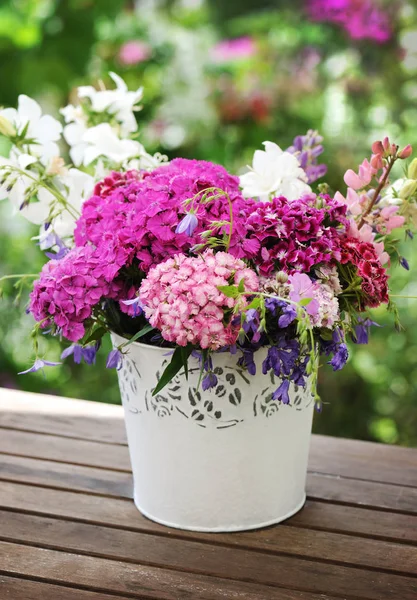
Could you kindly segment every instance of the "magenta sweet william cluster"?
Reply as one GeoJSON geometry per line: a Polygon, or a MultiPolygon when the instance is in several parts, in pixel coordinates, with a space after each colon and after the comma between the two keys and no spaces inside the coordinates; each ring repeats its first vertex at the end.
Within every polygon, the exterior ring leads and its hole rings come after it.
{"type": "MultiPolygon", "coordinates": [[[[244,223],[239,215],[247,205],[240,192],[238,178],[230,175],[223,167],[204,161],[176,159],[169,164],[159,167],[152,172],[122,177],[115,174],[105,179],[104,184],[96,186],[95,194],[84,203],[81,217],[78,221],[75,233],[76,246],[92,243],[107,261],[113,258],[119,266],[130,265],[136,260],[140,270],[146,273],[152,267],[178,253],[187,253],[194,244],[201,242],[199,234],[211,227],[213,221],[229,221],[229,207],[224,197],[214,197],[219,193],[211,192],[213,199],[209,204],[195,203],[195,213],[198,223],[191,237],[186,233],[176,233],[177,227],[188,211],[184,202],[209,189],[224,190],[233,204],[235,240],[242,234],[244,223]]],[[[222,232],[225,227],[218,227],[218,233],[222,232]]]]}
{"type": "Polygon", "coordinates": [[[80,340],[85,332],[85,322],[91,317],[93,307],[103,298],[118,298],[124,286],[122,282],[113,279],[113,268],[103,261],[99,253],[91,246],[73,249],[60,260],[51,260],[44,265],[39,280],[35,281],[30,297],[30,310],[36,320],[42,322],[43,329],[54,323],[66,338],[74,342],[80,340]]]}
{"type": "Polygon", "coordinates": [[[346,206],[326,196],[320,197],[320,209],[315,195],[309,195],[291,202],[282,197],[247,207],[245,232],[248,248],[247,257],[253,259],[257,266],[261,275],[267,276],[277,270],[283,270],[289,273],[296,271],[307,273],[317,264],[338,261],[341,257],[341,235],[347,230],[346,206]]]}

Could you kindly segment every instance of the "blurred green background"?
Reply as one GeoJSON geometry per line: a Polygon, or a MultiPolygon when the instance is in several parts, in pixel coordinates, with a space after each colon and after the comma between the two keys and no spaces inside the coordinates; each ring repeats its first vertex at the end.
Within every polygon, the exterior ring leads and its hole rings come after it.
{"type": "MultiPolygon", "coordinates": [[[[371,142],[387,134],[402,146],[410,142],[417,148],[417,11],[412,0],[390,2],[372,0],[388,18],[392,28],[390,39],[381,44],[369,34],[354,40],[342,25],[325,20],[313,22],[306,0],[277,1],[259,0],[141,0],[133,3],[122,0],[2,0],[0,7],[0,105],[15,105],[20,92],[35,97],[47,111],[57,115],[58,107],[71,101],[76,85],[108,80],[108,70],[116,70],[132,89],[144,85],[144,108],[138,115],[141,140],[149,150],[216,161],[236,172],[251,160],[253,152],[266,138],[287,148],[294,136],[316,128],[326,137],[324,161],[331,165],[326,179],[334,189],[344,189],[342,174],[368,155],[371,142]],[[241,40],[230,49],[224,40],[241,40]]],[[[326,434],[417,446],[417,300],[398,299],[404,331],[395,332],[392,321],[383,308],[373,311],[373,318],[384,327],[373,330],[369,346],[351,346],[350,362],[342,372],[334,374],[326,365],[321,371],[321,393],[325,404],[323,412],[315,417],[315,431],[326,434]]],[[[7,293],[0,303],[0,385],[114,403],[120,402],[115,371],[106,371],[102,358],[95,367],[69,364],[47,371],[46,380],[39,374],[17,376],[31,361],[30,331],[33,319],[25,314],[26,290],[17,304],[7,293]]],[[[37,233],[4,202],[0,204],[0,273],[32,272],[43,264],[43,255],[29,237],[37,233]]],[[[391,286],[394,294],[417,296],[417,243],[409,242],[402,249],[411,266],[410,273],[393,264],[391,286]]],[[[60,342],[44,338],[43,343],[51,360],[59,359],[60,342]]]]}

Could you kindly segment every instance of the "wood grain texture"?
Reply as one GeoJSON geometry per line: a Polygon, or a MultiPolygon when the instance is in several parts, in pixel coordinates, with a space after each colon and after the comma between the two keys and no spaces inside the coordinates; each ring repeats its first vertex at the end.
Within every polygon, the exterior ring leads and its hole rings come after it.
{"type": "MultiPolygon", "coordinates": [[[[118,561],[108,560],[0,542],[0,562],[3,570],[14,574],[45,579],[52,583],[56,582],[90,588],[94,591],[103,591],[115,594],[124,594],[131,597],[149,598],[161,600],[223,600],[228,597],[237,600],[311,600],[311,595],[297,595],[298,590],[291,591],[280,585],[281,589],[266,585],[204,576],[198,574],[130,564],[118,561]]],[[[395,583],[399,584],[402,592],[402,578],[396,577],[395,583]]],[[[324,595],[325,599],[334,600],[332,596],[324,595]]],[[[403,600],[411,600],[411,596],[404,596],[403,600]]]]}
{"type": "Polygon", "coordinates": [[[417,547],[330,533],[310,531],[287,526],[273,527],[255,533],[249,532],[213,535],[157,529],[142,533],[47,517],[0,511],[0,540],[22,543],[121,560],[178,568],[184,565],[192,571],[210,573],[221,577],[234,572],[237,577],[242,564],[250,565],[262,572],[264,564],[272,561],[271,554],[299,557],[351,566],[358,566],[417,576],[417,547]],[[256,554],[249,552],[256,549],[256,554]]]}
{"type": "Polygon", "coordinates": [[[122,596],[107,595],[103,596],[103,593],[99,593],[50,584],[41,582],[0,575],[0,596],[1,600],[121,600],[122,596]]]}
{"type": "MultiPolygon", "coordinates": [[[[132,479],[130,473],[104,469],[10,455],[0,455],[0,480],[23,482],[72,490],[76,490],[125,498],[132,498],[132,479]]],[[[417,488],[381,483],[368,482],[361,480],[351,480],[329,475],[309,474],[307,478],[307,493],[310,498],[389,510],[417,514],[417,488]]]]}
{"type": "Polygon", "coordinates": [[[417,600],[417,451],[313,435],[307,484],[309,497],[304,509],[283,524],[258,531],[229,534],[203,534],[170,529],[148,520],[139,513],[131,500],[132,482],[121,407],[0,389],[0,600],[119,600],[124,597],[170,600],[417,600]]]}
{"type": "MultiPolygon", "coordinates": [[[[14,509],[42,515],[60,517],[140,531],[161,532],[174,531],[150,521],[141,515],[132,502],[124,500],[38,487],[3,481],[0,485],[0,508],[14,509]]],[[[390,541],[397,541],[417,544],[417,517],[393,513],[373,511],[366,509],[347,506],[341,506],[311,501],[307,501],[304,509],[287,521],[290,526],[326,531],[380,538],[390,541]]],[[[212,540],[217,540],[217,534],[212,540]]]]}

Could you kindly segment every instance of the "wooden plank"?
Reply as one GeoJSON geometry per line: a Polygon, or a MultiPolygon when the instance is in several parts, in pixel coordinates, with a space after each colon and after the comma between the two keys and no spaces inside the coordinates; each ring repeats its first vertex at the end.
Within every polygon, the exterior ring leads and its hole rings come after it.
{"type": "Polygon", "coordinates": [[[51,486],[71,490],[77,490],[99,494],[104,494],[117,497],[132,498],[132,477],[130,473],[121,472],[56,462],[9,455],[0,455],[0,479],[24,482],[40,485],[51,486]]]}
{"type": "Polygon", "coordinates": [[[346,479],[335,476],[327,475],[318,475],[309,473],[307,477],[307,493],[310,498],[347,503],[363,506],[407,512],[417,514],[417,488],[389,484],[346,479]]]}
{"type": "MultiPolygon", "coordinates": [[[[230,563],[222,564],[221,557],[212,556],[212,560],[225,574],[224,578],[205,575],[199,571],[190,573],[186,562],[181,562],[181,571],[105,559],[25,546],[0,541],[0,562],[3,572],[42,578],[47,578],[51,583],[56,581],[106,590],[112,593],[125,593],[133,590],[146,596],[160,598],[177,598],[186,592],[194,599],[208,599],[223,598],[233,592],[237,598],[287,598],[279,588],[308,592],[338,596],[347,595],[351,597],[369,600],[415,600],[417,592],[417,579],[403,576],[361,569],[344,567],[299,559],[234,551],[229,553],[230,563]],[[239,557],[245,558],[245,562],[237,561],[239,557]]],[[[205,560],[207,553],[202,550],[199,563],[201,571],[208,572],[205,560]]],[[[182,545],[178,543],[177,554],[181,555],[182,545]]]]}
{"type": "Polygon", "coordinates": [[[309,471],[317,472],[346,477],[403,485],[417,486],[417,450],[413,448],[407,448],[383,444],[318,435],[314,435],[312,441],[309,462],[309,471]]]}
{"type": "MultiPolygon", "coordinates": [[[[132,502],[113,498],[102,497],[51,489],[35,487],[13,483],[3,482],[0,486],[0,508],[22,511],[43,516],[50,516],[109,526],[165,535],[187,535],[186,533],[164,527],[144,518],[132,502]]],[[[287,526],[362,536],[417,545],[417,517],[345,506],[341,506],[308,501],[303,510],[287,521],[287,526]]],[[[253,532],[246,535],[257,538],[261,532],[253,532]]],[[[212,539],[221,540],[221,534],[216,534],[212,539]]],[[[279,536],[279,526],[275,534],[279,536]]],[[[275,530],[270,528],[271,533],[275,530]]]]}
{"type": "MultiPolygon", "coordinates": [[[[4,511],[0,511],[0,540],[103,557],[180,569],[184,565],[194,572],[200,571],[220,577],[239,577],[240,565],[261,562],[258,568],[262,571],[263,563],[273,561],[272,554],[307,558],[320,561],[383,570],[406,575],[417,575],[417,547],[374,540],[363,539],[339,534],[310,531],[284,525],[259,531],[234,534],[219,534],[215,536],[208,534],[185,532],[165,531],[165,537],[152,534],[152,527],[146,534],[77,522],[4,511]]],[[[159,526],[154,533],[161,533],[159,526]]]]}
{"type": "Polygon", "coordinates": [[[84,439],[90,441],[98,441],[110,443],[125,444],[126,438],[122,406],[73,399],[0,388],[0,427],[58,435],[67,437],[84,439]]]}
{"type": "Polygon", "coordinates": [[[23,431],[0,429],[0,453],[57,461],[87,466],[112,469],[130,472],[131,468],[127,446],[88,441],[45,434],[41,434],[23,431]]]}
{"type": "Polygon", "coordinates": [[[102,593],[93,592],[61,586],[30,580],[4,576],[0,575],[0,596],[2,600],[120,600],[124,596],[105,595],[104,598],[102,593]]]}
{"type": "MultiPolygon", "coordinates": [[[[168,600],[190,599],[195,600],[222,600],[229,598],[240,600],[318,600],[318,595],[302,594],[285,589],[279,589],[266,585],[228,579],[222,579],[185,572],[180,572],[85,556],[0,542],[0,562],[3,572],[42,579],[46,579],[51,583],[57,582],[88,587],[95,591],[102,591],[134,597],[168,600]]],[[[405,589],[405,595],[402,600],[412,600],[404,586],[409,584],[406,578],[394,577],[388,584],[397,584],[401,592],[405,589]]],[[[333,600],[328,596],[323,596],[327,600],[333,600]]],[[[394,597],[386,595],[387,599],[394,597]]],[[[370,596],[371,600],[376,596],[370,596]]]]}
{"type": "MultiPolygon", "coordinates": [[[[132,483],[130,473],[69,464],[10,455],[0,455],[0,479],[80,491],[110,495],[115,497],[132,498],[132,483]]],[[[395,485],[345,479],[332,476],[309,474],[307,478],[307,492],[310,498],[354,504],[417,514],[417,488],[406,487],[395,485]]]]}
{"type": "MultiPolygon", "coordinates": [[[[15,429],[19,431],[37,432],[85,440],[88,444],[94,441],[119,444],[126,444],[122,407],[94,402],[77,400],[0,388],[0,427],[15,429]]],[[[311,447],[309,471],[362,479],[417,487],[417,453],[415,449],[395,447],[387,445],[313,435],[311,447]]],[[[61,459],[43,453],[41,442],[38,439],[39,457],[61,460],[66,454],[60,454],[61,459]]],[[[110,468],[117,468],[117,461],[109,459],[109,463],[103,462],[96,466],[106,466],[110,468]]],[[[10,452],[10,447],[6,439],[4,452],[10,452]]],[[[80,446],[76,456],[83,456],[83,447],[80,446]]],[[[55,452],[54,448],[50,445],[50,451],[55,452]]],[[[20,437],[19,444],[23,441],[20,437]]]]}

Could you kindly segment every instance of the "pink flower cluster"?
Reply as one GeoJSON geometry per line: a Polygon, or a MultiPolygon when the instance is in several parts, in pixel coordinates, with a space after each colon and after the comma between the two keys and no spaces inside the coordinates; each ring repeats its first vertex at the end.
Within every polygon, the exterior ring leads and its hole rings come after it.
{"type": "MultiPolygon", "coordinates": [[[[215,199],[204,205],[196,200],[194,207],[198,224],[191,237],[185,233],[176,233],[176,228],[190,207],[184,206],[185,201],[210,188],[217,188],[227,192],[233,204],[235,238],[238,239],[244,229],[244,220],[243,208],[249,204],[240,194],[238,178],[231,176],[223,167],[204,161],[175,159],[168,165],[161,166],[150,173],[113,174],[96,187],[95,194],[85,202],[75,232],[76,246],[92,243],[105,260],[114,260],[117,266],[131,265],[135,259],[140,269],[145,272],[170,256],[189,251],[192,246],[201,242],[200,233],[210,228],[213,221],[226,221],[230,220],[228,202],[224,196],[215,199]]],[[[229,231],[227,225],[217,231],[229,231]]]]}
{"type": "Polygon", "coordinates": [[[30,297],[30,310],[37,322],[42,321],[41,327],[45,328],[54,322],[66,338],[74,342],[80,340],[85,332],[85,321],[91,316],[93,307],[103,298],[118,298],[123,284],[113,281],[112,274],[107,272],[106,265],[90,245],[84,248],[75,248],[60,260],[50,260],[43,268],[39,280],[35,281],[30,297]]]}
{"type": "Polygon", "coordinates": [[[303,273],[295,273],[289,277],[289,298],[296,303],[303,299],[309,298],[310,301],[305,308],[310,317],[311,322],[314,326],[332,328],[335,323],[340,320],[339,307],[338,301],[331,286],[319,281],[312,281],[309,276],[303,273]]]}
{"type": "Polygon", "coordinates": [[[307,5],[307,9],[312,20],[319,21],[325,21],[337,24],[343,28],[348,34],[353,39],[359,40],[364,39],[370,39],[380,44],[388,42],[392,36],[392,31],[389,16],[382,9],[378,7],[375,0],[308,0],[307,5]]]}
{"type": "MultiPolygon", "coordinates": [[[[317,198],[312,194],[291,202],[284,197],[274,198],[271,202],[259,203],[248,207],[247,212],[245,244],[246,256],[254,260],[261,275],[267,276],[276,270],[283,270],[289,273],[296,271],[309,272],[314,265],[340,259],[340,234],[344,232],[348,224],[345,214],[347,209],[346,205],[327,196],[317,198]]],[[[235,254],[234,246],[232,245],[229,252],[235,254]]]]}
{"type": "Polygon", "coordinates": [[[237,283],[243,279],[246,291],[258,291],[259,282],[255,272],[247,268],[244,262],[224,252],[213,253],[211,249],[199,256],[190,257],[180,254],[163,262],[151,269],[141,285],[139,294],[140,300],[145,309],[145,314],[152,326],[160,330],[164,339],[180,346],[195,344],[202,348],[216,350],[235,343],[240,329],[240,319],[237,324],[233,323],[233,310],[236,306],[237,299],[226,297],[217,287],[237,283]]]}
{"type": "Polygon", "coordinates": [[[373,244],[365,242],[352,238],[346,238],[342,243],[342,253],[341,264],[352,263],[357,267],[358,275],[362,278],[361,287],[362,291],[366,297],[364,305],[359,307],[361,311],[368,307],[376,307],[383,303],[389,302],[388,291],[388,276],[385,268],[383,268],[376,250],[373,244]]]}

